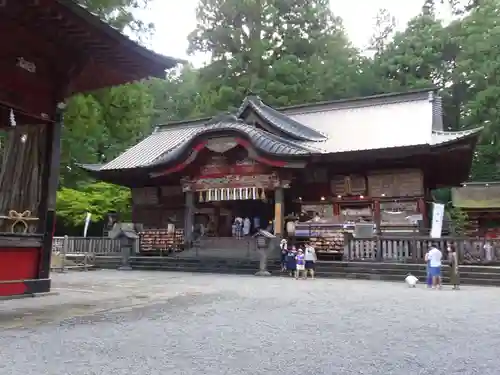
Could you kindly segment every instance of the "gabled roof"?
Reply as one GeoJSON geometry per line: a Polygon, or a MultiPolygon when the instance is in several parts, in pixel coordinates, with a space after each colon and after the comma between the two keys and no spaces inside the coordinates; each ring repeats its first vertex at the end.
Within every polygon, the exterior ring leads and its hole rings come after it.
{"type": "Polygon", "coordinates": [[[295,140],[304,141],[313,141],[317,142],[326,140],[329,137],[324,134],[298,122],[278,111],[264,104],[260,98],[256,96],[250,96],[245,98],[237,113],[237,117],[241,118],[247,110],[251,110],[264,121],[295,140]]]}
{"type": "Polygon", "coordinates": [[[478,133],[482,131],[483,127],[479,127],[477,128],[460,131],[432,131],[432,138],[431,145],[442,145],[447,143],[456,141],[464,139],[470,136],[474,136],[478,134],[478,133]]]}
{"type": "Polygon", "coordinates": [[[425,152],[439,146],[470,139],[471,144],[475,144],[481,128],[457,132],[433,131],[435,108],[434,96],[427,92],[419,91],[415,93],[385,95],[381,98],[371,97],[364,102],[360,99],[350,101],[331,102],[291,108],[281,111],[271,108],[255,96],[247,97],[243,102],[236,116],[219,116],[210,120],[200,119],[189,122],[185,121],[158,126],[153,134],[108,163],[98,167],[88,165],[87,170],[98,170],[103,171],[153,167],[170,162],[181,157],[197,138],[202,137],[214,138],[231,134],[244,137],[260,152],[277,157],[288,158],[366,151],[386,150],[418,147],[425,152]],[[266,122],[264,129],[245,121],[250,110],[261,122],[266,122]]]}
{"type": "Polygon", "coordinates": [[[173,161],[183,153],[197,137],[225,133],[247,138],[255,148],[267,154],[283,156],[303,156],[320,152],[313,148],[275,135],[245,123],[241,120],[231,115],[219,116],[204,124],[191,126],[185,125],[160,128],[148,137],[113,160],[103,165],[84,165],[85,169],[96,171],[151,167],[164,164],[173,161]]]}

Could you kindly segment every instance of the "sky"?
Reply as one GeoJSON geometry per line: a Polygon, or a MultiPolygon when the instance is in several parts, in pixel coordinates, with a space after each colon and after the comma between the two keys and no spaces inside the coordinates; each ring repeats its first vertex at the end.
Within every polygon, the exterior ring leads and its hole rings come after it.
{"type": "MultiPolygon", "coordinates": [[[[187,36],[196,27],[196,7],[199,0],[175,0],[175,7],[172,0],[152,0],[151,4],[148,9],[140,11],[139,16],[143,21],[154,23],[156,30],[148,46],[160,54],[189,60],[196,66],[201,66],[208,59],[202,55],[188,56],[186,52],[188,46],[187,36]]],[[[397,21],[397,28],[402,30],[411,18],[418,14],[424,1],[420,0],[331,0],[332,13],[343,18],[346,30],[355,46],[362,49],[368,45],[372,33],[376,15],[379,9],[387,8],[397,21]]],[[[447,9],[443,9],[441,14],[447,15],[447,9]]]]}

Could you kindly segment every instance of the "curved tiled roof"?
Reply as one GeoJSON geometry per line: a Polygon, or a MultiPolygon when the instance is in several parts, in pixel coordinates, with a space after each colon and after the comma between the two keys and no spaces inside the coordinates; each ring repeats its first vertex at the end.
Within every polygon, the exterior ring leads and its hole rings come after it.
{"type": "Polygon", "coordinates": [[[247,124],[233,116],[225,115],[216,117],[209,122],[199,126],[186,126],[164,127],[154,133],[113,160],[98,169],[102,170],[127,169],[141,167],[148,167],[162,164],[174,159],[185,151],[188,146],[198,137],[212,133],[217,134],[224,132],[235,132],[247,138],[254,147],[266,153],[281,156],[308,155],[321,152],[313,147],[304,146],[298,142],[285,139],[247,124]]]}
{"type": "Polygon", "coordinates": [[[473,148],[482,128],[473,129],[456,132],[431,130],[434,124],[433,113],[433,106],[423,92],[406,97],[405,101],[398,100],[394,102],[363,106],[358,105],[354,107],[326,109],[305,114],[281,113],[267,106],[257,97],[247,97],[236,115],[224,115],[209,119],[192,120],[158,126],[151,135],[106,164],[99,166],[94,165],[84,166],[89,171],[129,170],[136,168],[156,166],[185,156],[198,137],[213,138],[231,136],[245,139],[259,153],[285,158],[294,157],[306,157],[310,155],[331,154],[420,146],[430,150],[456,142],[470,141],[473,148]],[[272,129],[266,130],[244,121],[252,119],[244,118],[248,110],[261,118],[272,129]],[[417,130],[408,133],[408,128],[400,124],[409,124],[417,130]],[[325,136],[320,130],[330,135],[325,136]]]}
{"type": "Polygon", "coordinates": [[[249,106],[259,116],[269,124],[280,131],[297,140],[304,141],[314,141],[318,142],[327,140],[328,136],[287,116],[280,112],[264,104],[258,96],[248,96],[243,102],[238,111],[237,116],[240,118],[249,106]]]}
{"type": "Polygon", "coordinates": [[[465,137],[479,133],[484,127],[480,127],[461,131],[442,131],[432,130],[432,138],[431,145],[438,145],[453,141],[458,140],[465,137]]]}

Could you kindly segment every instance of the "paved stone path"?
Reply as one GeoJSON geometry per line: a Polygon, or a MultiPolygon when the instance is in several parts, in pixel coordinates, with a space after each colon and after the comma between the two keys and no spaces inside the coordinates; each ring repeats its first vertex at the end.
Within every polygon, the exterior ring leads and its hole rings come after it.
{"type": "Polygon", "coordinates": [[[500,289],[468,287],[459,292],[406,288],[405,284],[349,280],[297,281],[285,278],[264,278],[216,275],[193,275],[184,273],[97,271],[54,275],[54,287],[61,295],[0,302],[0,375],[86,374],[119,375],[264,374],[308,375],[361,374],[441,375],[446,374],[498,374],[500,339],[500,289]]]}

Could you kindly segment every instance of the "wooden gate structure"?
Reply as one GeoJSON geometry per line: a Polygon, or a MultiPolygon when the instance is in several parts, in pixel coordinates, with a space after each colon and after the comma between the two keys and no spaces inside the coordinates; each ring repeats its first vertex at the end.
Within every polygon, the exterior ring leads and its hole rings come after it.
{"type": "Polygon", "coordinates": [[[45,292],[50,290],[50,261],[55,219],[56,192],[59,178],[60,142],[65,99],[74,94],[126,83],[152,76],[164,78],[166,70],[178,64],[179,60],[159,55],[144,48],[129,39],[71,0],[3,0],[0,5],[0,67],[0,125],[6,134],[6,140],[2,140],[3,159],[0,171],[0,286],[0,296],[7,296],[45,292]]]}

